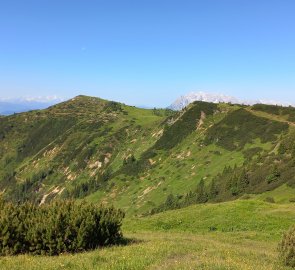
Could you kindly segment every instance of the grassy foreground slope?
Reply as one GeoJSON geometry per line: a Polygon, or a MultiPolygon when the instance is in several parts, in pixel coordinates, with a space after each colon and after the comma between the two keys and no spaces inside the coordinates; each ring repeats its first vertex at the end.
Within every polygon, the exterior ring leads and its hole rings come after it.
{"type": "Polygon", "coordinates": [[[272,204],[257,200],[239,200],[216,204],[197,205],[178,210],[170,211],[145,218],[127,219],[123,226],[125,236],[133,240],[126,246],[113,247],[75,255],[65,254],[58,257],[36,257],[25,255],[13,257],[0,258],[0,269],[116,269],[206,269],[210,270],[247,269],[281,270],[290,268],[282,266],[278,259],[277,244],[283,231],[295,222],[295,204],[272,204]]]}

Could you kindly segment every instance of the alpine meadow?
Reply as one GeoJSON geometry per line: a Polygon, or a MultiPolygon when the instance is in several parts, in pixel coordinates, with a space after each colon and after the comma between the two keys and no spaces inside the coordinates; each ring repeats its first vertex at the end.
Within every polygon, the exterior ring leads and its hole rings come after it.
{"type": "Polygon", "coordinates": [[[1,188],[2,192],[0,234],[2,256],[0,263],[1,269],[260,269],[289,269],[295,262],[294,243],[294,230],[285,233],[294,224],[295,218],[295,108],[258,104],[252,106],[196,101],[179,111],[164,109],[142,109],[115,102],[87,96],[78,96],[70,100],[42,110],[26,112],[3,117],[0,124],[1,188]]]}

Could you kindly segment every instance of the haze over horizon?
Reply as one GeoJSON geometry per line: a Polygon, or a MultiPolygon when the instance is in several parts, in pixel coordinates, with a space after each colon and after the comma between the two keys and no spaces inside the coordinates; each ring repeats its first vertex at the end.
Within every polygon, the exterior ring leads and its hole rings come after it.
{"type": "Polygon", "coordinates": [[[41,97],[54,96],[65,99],[81,94],[119,101],[127,104],[162,107],[168,106],[180,96],[193,91],[201,91],[224,94],[244,100],[274,100],[282,102],[295,103],[295,19],[293,15],[295,4],[292,0],[280,1],[243,1],[226,0],[221,2],[216,0],[204,1],[123,1],[89,1],[86,6],[85,1],[41,1],[33,0],[27,1],[14,0],[3,3],[0,12],[0,34],[2,38],[0,45],[0,98],[41,97]]]}
{"type": "MultiPolygon", "coordinates": [[[[163,106],[157,108],[168,108],[174,110],[180,110],[195,101],[203,101],[211,103],[225,103],[240,104],[249,105],[260,104],[277,105],[286,107],[290,106],[295,107],[295,103],[288,102],[284,102],[280,100],[260,99],[250,100],[252,99],[242,99],[238,97],[231,96],[220,93],[216,93],[200,91],[196,92],[190,92],[180,96],[171,103],[167,103],[163,106]]],[[[45,109],[49,107],[58,103],[73,99],[75,97],[65,98],[61,98],[57,96],[38,96],[36,97],[28,97],[8,98],[4,98],[0,97],[0,115],[11,115],[9,114],[24,112],[32,110],[36,110],[45,109]]],[[[141,104],[131,104],[125,103],[126,105],[135,106],[141,108],[154,108],[157,107],[153,105],[141,104]]],[[[117,100],[112,100],[117,102],[121,102],[123,101],[117,100]]],[[[168,102],[169,98],[168,97],[167,102],[168,102]]]]}

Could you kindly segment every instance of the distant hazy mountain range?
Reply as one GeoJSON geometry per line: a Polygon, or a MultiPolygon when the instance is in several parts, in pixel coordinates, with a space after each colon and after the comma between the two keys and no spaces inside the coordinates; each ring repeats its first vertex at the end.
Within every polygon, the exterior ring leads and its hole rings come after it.
{"type": "Polygon", "coordinates": [[[224,103],[241,104],[248,105],[261,104],[276,105],[289,106],[293,106],[295,105],[290,103],[286,103],[270,100],[244,100],[234,97],[222,94],[218,94],[202,92],[192,92],[190,93],[182,96],[177,99],[174,103],[169,106],[170,109],[175,110],[180,110],[182,109],[191,103],[195,101],[202,101],[216,103],[224,103]]]}
{"type": "Polygon", "coordinates": [[[54,96],[55,97],[45,97],[29,98],[7,99],[0,98],[0,115],[8,115],[16,113],[24,112],[32,110],[44,109],[46,108],[62,101],[62,99],[54,96]]]}
{"type": "MultiPolygon", "coordinates": [[[[261,104],[274,105],[291,106],[295,107],[295,104],[281,102],[270,100],[245,100],[239,99],[235,97],[222,94],[217,94],[205,92],[199,91],[201,92],[192,92],[185,95],[179,97],[175,102],[171,104],[168,108],[176,111],[182,109],[191,103],[195,101],[202,101],[214,103],[224,103],[241,104],[248,105],[261,104]]],[[[34,97],[28,98],[6,99],[0,98],[0,115],[10,115],[16,113],[24,112],[34,110],[45,109],[51,106],[65,100],[56,96],[51,97],[34,97]]],[[[152,108],[151,106],[137,105],[136,107],[148,109],[152,108]]]]}

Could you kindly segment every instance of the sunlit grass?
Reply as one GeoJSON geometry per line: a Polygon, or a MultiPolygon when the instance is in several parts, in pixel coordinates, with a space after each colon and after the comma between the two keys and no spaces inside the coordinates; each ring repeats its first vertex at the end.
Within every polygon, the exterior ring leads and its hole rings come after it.
{"type": "Polygon", "coordinates": [[[275,270],[288,269],[281,264],[278,258],[277,245],[282,233],[291,225],[295,223],[295,207],[290,204],[271,204],[256,200],[243,201],[243,200],[219,204],[197,205],[178,210],[163,213],[150,217],[126,220],[123,227],[125,237],[131,240],[126,246],[116,246],[79,254],[66,254],[56,257],[33,256],[25,255],[14,257],[3,257],[0,261],[0,269],[30,269],[34,270],[41,269],[90,269],[112,269],[117,270],[126,269],[206,269],[211,270],[232,269],[275,270]],[[214,226],[216,230],[211,231],[214,226]]]}

